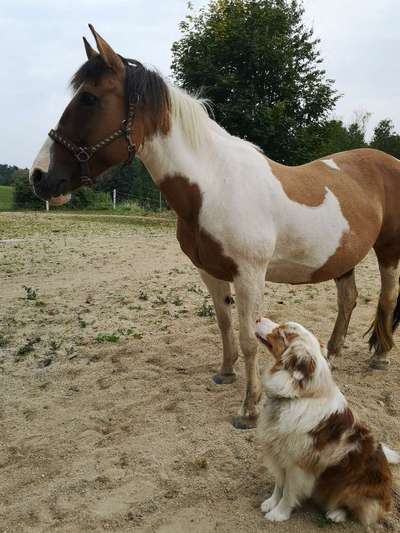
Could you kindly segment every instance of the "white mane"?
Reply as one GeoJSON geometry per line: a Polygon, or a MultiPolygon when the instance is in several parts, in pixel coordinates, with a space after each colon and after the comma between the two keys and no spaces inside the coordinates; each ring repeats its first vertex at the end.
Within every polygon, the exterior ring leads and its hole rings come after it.
{"type": "MultiPolygon", "coordinates": [[[[168,84],[171,107],[171,112],[172,116],[179,124],[186,138],[194,149],[202,144],[211,132],[227,137],[238,142],[249,142],[230,134],[210,117],[208,112],[210,106],[207,100],[196,97],[189,94],[186,91],[168,84]]],[[[261,150],[257,146],[253,145],[257,150],[261,150]]]]}

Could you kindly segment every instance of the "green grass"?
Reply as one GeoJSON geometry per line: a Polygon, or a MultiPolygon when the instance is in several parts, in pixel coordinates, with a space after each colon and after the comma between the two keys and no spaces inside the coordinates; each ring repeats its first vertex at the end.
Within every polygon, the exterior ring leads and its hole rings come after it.
{"type": "Polygon", "coordinates": [[[9,186],[0,186],[0,211],[11,211],[13,206],[13,187],[9,186]]]}

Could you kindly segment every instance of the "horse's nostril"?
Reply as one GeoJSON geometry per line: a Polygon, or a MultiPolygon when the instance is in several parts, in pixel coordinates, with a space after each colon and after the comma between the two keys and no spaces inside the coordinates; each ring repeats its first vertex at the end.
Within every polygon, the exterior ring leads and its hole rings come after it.
{"type": "Polygon", "coordinates": [[[32,176],[32,180],[34,185],[38,184],[41,180],[43,178],[44,174],[40,169],[35,169],[33,172],[32,176]]]}

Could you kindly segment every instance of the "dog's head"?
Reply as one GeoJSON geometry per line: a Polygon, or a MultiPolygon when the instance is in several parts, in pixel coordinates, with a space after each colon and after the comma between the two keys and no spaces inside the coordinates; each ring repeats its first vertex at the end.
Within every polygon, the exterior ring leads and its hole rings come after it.
{"type": "Polygon", "coordinates": [[[298,323],[288,322],[280,325],[267,319],[263,318],[256,323],[256,336],[274,358],[274,365],[267,369],[263,376],[263,384],[268,394],[273,396],[289,398],[314,397],[326,392],[327,387],[333,384],[328,362],[316,337],[309,331],[298,323]]]}

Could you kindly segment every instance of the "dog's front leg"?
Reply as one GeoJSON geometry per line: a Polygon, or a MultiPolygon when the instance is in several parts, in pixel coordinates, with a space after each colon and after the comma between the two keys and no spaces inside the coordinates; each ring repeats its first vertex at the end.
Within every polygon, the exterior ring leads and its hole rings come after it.
{"type": "Polygon", "coordinates": [[[283,494],[283,488],[281,484],[275,483],[274,489],[273,493],[270,498],[266,499],[261,505],[261,510],[263,513],[267,513],[272,510],[277,506],[281,499],[283,494]]]}
{"type": "Polygon", "coordinates": [[[301,501],[311,496],[314,486],[315,478],[311,476],[298,467],[292,467],[291,469],[286,471],[285,482],[282,497],[277,505],[269,512],[265,516],[266,520],[277,522],[284,521],[289,519],[294,508],[301,503],[301,501]]]}
{"type": "Polygon", "coordinates": [[[275,484],[273,493],[270,498],[266,499],[261,505],[261,510],[263,513],[267,513],[273,510],[277,506],[281,499],[283,495],[283,491],[285,476],[284,470],[275,461],[271,461],[267,466],[273,475],[275,479],[275,484]]]}

